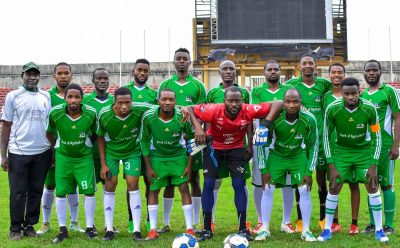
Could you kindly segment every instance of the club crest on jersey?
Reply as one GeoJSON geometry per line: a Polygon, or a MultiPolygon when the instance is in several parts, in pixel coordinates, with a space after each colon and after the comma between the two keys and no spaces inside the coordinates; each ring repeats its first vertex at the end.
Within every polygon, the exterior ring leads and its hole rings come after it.
{"type": "Polygon", "coordinates": [[[321,97],[319,96],[317,96],[315,100],[315,102],[321,102],[321,97]]]}
{"type": "Polygon", "coordinates": [[[79,136],[79,138],[85,138],[86,137],[86,133],[85,132],[81,132],[79,136]]]}
{"type": "Polygon", "coordinates": [[[365,127],[364,124],[360,123],[362,124],[357,124],[356,127],[358,129],[363,129],[365,127]]]}
{"type": "Polygon", "coordinates": [[[294,138],[297,139],[302,139],[303,138],[301,134],[299,133],[298,132],[294,138]]]}
{"type": "Polygon", "coordinates": [[[351,116],[348,121],[350,122],[354,122],[354,120],[351,116]]]}
{"type": "Polygon", "coordinates": [[[173,132],[172,137],[178,137],[182,135],[178,132],[173,132]]]}
{"type": "Polygon", "coordinates": [[[186,96],[185,100],[187,101],[185,102],[193,102],[192,99],[192,97],[190,96],[186,96]]]}

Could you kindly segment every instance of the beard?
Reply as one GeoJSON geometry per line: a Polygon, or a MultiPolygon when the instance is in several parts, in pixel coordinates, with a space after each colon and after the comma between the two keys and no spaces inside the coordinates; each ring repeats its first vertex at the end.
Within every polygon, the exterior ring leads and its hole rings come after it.
{"type": "Polygon", "coordinates": [[[269,77],[268,82],[273,83],[273,84],[278,83],[280,78],[270,78],[269,77]]]}
{"type": "Polygon", "coordinates": [[[380,74],[375,81],[369,81],[367,77],[364,77],[366,82],[367,82],[367,84],[371,86],[375,86],[379,83],[380,79],[380,74]]]}
{"type": "Polygon", "coordinates": [[[147,80],[148,79],[142,80],[141,81],[138,77],[134,76],[134,78],[135,82],[141,85],[142,85],[146,84],[147,80]]]}

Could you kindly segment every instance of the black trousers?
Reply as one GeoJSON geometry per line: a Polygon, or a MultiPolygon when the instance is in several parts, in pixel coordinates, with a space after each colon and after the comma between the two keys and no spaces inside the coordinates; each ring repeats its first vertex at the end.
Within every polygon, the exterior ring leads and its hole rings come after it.
{"type": "Polygon", "coordinates": [[[9,161],[10,169],[8,173],[10,193],[10,218],[11,222],[10,231],[15,232],[21,231],[24,226],[37,224],[39,220],[41,199],[43,191],[46,175],[51,163],[52,153],[51,149],[49,149],[42,153],[34,155],[20,155],[9,153],[8,159],[9,161]]]}

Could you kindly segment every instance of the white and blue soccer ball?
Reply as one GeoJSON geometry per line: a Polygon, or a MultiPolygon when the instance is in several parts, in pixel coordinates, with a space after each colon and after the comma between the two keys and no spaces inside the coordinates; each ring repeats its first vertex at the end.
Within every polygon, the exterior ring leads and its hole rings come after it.
{"type": "Polygon", "coordinates": [[[196,238],[189,234],[185,233],[181,233],[176,236],[172,244],[172,248],[199,248],[199,245],[196,239],[196,238]]]}
{"type": "Polygon", "coordinates": [[[224,248],[248,248],[250,247],[249,242],[245,237],[238,234],[231,234],[227,236],[223,242],[224,248]]]}

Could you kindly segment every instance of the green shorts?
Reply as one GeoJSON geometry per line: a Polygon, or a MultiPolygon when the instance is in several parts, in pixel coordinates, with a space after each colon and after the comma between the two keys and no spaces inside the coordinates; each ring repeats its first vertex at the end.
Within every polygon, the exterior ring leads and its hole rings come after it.
{"type": "Polygon", "coordinates": [[[100,158],[93,156],[94,167],[95,175],[96,185],[99,181],[100,182],[104,183],[104,180],[100,178],[101,165],[100,158]]]}
{"type": "Polygon", "coordinates": [[[73,158],[67,157],[56,152],[56,161],[55,178],[57,183],[56,192],[56,196],[61,197],[65,196],[69,193],[76,191],[76,185],[78,185],[80,194],[84,194],[89,195],[94,193],[96,189],[95,186],[95,175],[94,169],[93,156],[91,155],[79,158],[73,158]]]}
{"type": "Polygon", "coordinates": [[[55,167],[50,167],[47,173],[45,181],[45,186],[55,187],[56,186],[55,175],[55,167]]]}
{"type": "Polygon", "coordinates": [[[302,180],[305,174],[307,166],[307,157],[305,153],[300,153],[299,155],[292,157],[284,157],[275,153],[270,151],[267,161],[267,168],[260,170],[261,174],[265,174],[269,172],[271,176],[271,184],[275,185],[278,188],[289,186],[287,182],[287,174],[290,173],[291,178],[290,187],[296,187],[302,184],[302,180]]]}
{"type": "Polygon", "coordinates": [[[192,172],[196,172],[202,169],[203,169],[202,152],[198,152],[200,153],[195,154],[193,158],[192,168],[192,172]]]}
{"type": "Polygon", "coordinates": [[[151,161],[151,165],[158,177],[158,179],[153,177],[152,182],[150,189],[152,191],[158,190],[164,187],[171,185],[179,186],[187,181],[187,176],[181,177],[187,165],[187,158],[181,158],[179,159],[166,161],[164,160],[162,161],[154,159],[150,159],[151,161]]]}
{"type": "Polygon", "coordinates": [[[317,162],[316,166],[316,170],[325,171],[328,169],[328,168],[324,152],[322,146],[319,147],[317,162]]]}
{"type": "Polygon", "coordinates": [[[377,167],[377,172],[379,184],[384,187],[389,186],[394,184],[394,177],[395,161],[389,159],[390,149],[391,148],[382,147],[380,158],[377,167]]]}
{"type": "MultiPolygon", "coordinates": [[[[141,161],[140,157],[129,157],[131,158],[121,159],[123,168],[123,171],[124,175],[131,176],[140,177],[141,173],[141,161]]],[[[120,160],[118,159],[106,158],[106,162],[109,169],[112,174],[112,176],[116,176],[119,174],[120,160]]]]}

